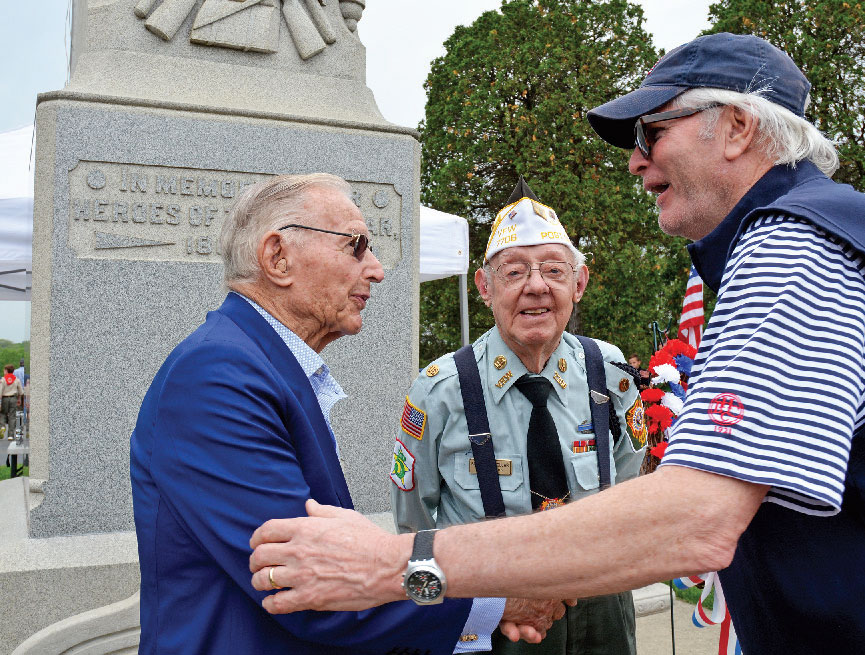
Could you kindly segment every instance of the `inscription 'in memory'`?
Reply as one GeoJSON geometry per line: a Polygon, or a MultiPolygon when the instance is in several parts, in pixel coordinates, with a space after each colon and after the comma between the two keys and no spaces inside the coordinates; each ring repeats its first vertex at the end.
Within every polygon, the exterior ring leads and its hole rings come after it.
{"type": "MultiPolygon", "coordinates": [[[[219,261],[219,231],[238,196],[249,186],[270,176],[265,174],[233,172],[97,162],[81,162],[69,175],[71,193],[69,243],[79,257],[137,260],[219,261]]],[[[361,209],[370,230],[376,254],[386,268],[391,268],[399,261],[401,254],[400,238],[401,200],[392,185],[352,181],[352,201],[361,209]]]]}

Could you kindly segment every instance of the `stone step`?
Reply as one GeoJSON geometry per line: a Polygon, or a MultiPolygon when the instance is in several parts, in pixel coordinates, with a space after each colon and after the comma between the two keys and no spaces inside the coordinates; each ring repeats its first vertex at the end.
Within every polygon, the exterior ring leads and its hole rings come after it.
{"type": "Polygon", "coordinates": [[[18,477],[0,481],[0,545],[26,539],[29,531],[28,520],[29,515],[27,501],[28,477],[18,477]]]}

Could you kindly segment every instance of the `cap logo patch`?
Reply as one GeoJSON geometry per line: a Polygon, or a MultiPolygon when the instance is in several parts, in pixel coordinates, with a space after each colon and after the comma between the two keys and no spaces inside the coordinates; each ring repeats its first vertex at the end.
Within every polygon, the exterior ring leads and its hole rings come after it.
{"type": "Polygon", "coordinates": [[[549,222],[558,222],[555,212],[550,208],[543,205],[533,200],[530,200],[534,213],[549,222]]]}

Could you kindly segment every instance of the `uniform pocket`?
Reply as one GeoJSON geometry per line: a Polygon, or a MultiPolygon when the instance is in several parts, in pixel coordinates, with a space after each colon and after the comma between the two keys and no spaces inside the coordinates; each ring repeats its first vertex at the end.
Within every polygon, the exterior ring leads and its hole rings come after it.
{"type": "MultiPolygon", "coordinates": [[[[464,490],[479,490],[478,476],[470,471],[470,460],[474,459],[473,452],[454,453],[454,481],[464,490]]],[[[511,475],[498,475],[500,488],[503,491],[514,491],[522,485],[524,476],[522,457],[518,455],[501,454],[496,457],[497,460],[509,460],[511,464],[511,475]]]]}
{"type": "Polygon", "coordinates": [[[571,461],[575,474],[578,485],[585,490],[597,489],[599,486],[599,473],[597,457],[597,452],[591,451],[591,452],[572,454],[571,461]]]}

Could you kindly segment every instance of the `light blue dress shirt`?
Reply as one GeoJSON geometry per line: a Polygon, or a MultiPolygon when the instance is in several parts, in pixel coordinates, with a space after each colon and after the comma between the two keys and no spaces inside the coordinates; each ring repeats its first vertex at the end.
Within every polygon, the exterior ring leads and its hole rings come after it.
{"type": "MultiPolygon", "coordinates": [[[[284,342],[296,359],[310,382],[323,414],[339,457],[340,453],[330,422],[330,412],[336,402],[348,396],[331,374],[322,357],[293,332],[253,300],[239,294],[250,303],[275,331],[284,342]]],[[[454,653],[465,653],[491,650],[491,635],[501,620],[505,603],[505,598],[476,598],[473,602],[468,618],[462,632],[463,635],[477,635],[477,640],[457,643],[454,653]]]]}

